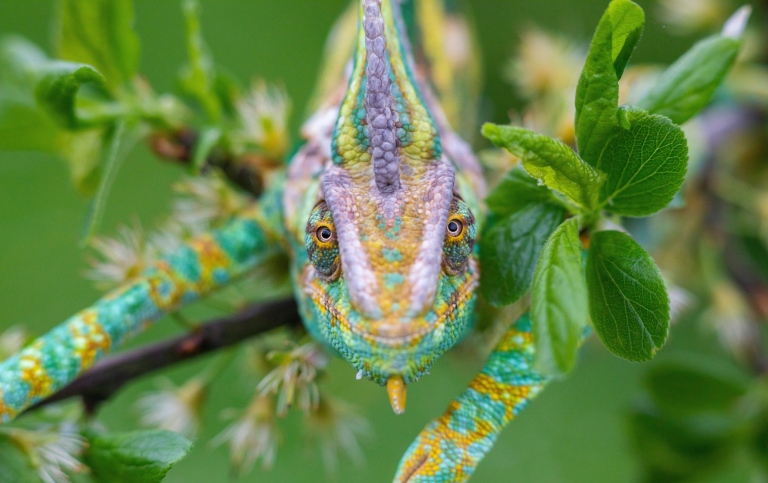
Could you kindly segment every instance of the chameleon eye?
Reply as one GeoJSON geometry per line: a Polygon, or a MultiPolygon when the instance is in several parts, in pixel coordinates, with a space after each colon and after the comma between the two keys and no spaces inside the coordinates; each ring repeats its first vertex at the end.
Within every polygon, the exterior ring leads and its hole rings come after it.
{"type": "Polygon", "coordinates": [[[461,235],[463,230],[463,225],[461,221],[454,219],[449,222],[447,226],[447,231],[449,235],[453,237],[457,237],[461,235]]]}
{"type": "Polygon", "coordinates": [[[338,244],[335,237],[335,227],[330,210],[323,200],[313,210],[307,223],[305,235],[305,246],[310,262],[314,267],[319,277],[326,281],[335,280],[340,274],[340,254],[338,244]]]}
{"type": "Polygon", "coordinates": [[[332,230],[326,226],[319,226],[316,231],[316,235],[319,241],[325,243],[329,242],[332,238],[333,234],[332,230]]]}
{"type": "Polygon", "coordinates": [[[444,242],[443,253],[443,269],[446,274],[455,276],[463,274],[467,270],[468,263],[474,247],[476,232],[475,221],[473,215],[464,201],[455,197],[451,204],[444,242]]]}

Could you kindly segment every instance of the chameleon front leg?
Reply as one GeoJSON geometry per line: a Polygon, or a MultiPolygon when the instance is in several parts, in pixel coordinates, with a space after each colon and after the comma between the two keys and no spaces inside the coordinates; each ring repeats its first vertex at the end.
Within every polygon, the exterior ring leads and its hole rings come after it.
{"type": "Polygon", "coordinates": [[[395,482],[422,483],[438,483],[468,480],[481,460],[492,447],[499,433],[540,391],[549,379],[533,369],[534,355],[530,317],[526,314],[519,318],[497,344],[482,370],[469,384],[462,394],[452,401],[445,413],[423,429],[401,460],[395,478],[395,482]]]}
{"type": "Polygon", "coordinates": [[[90,307],[83,310],[31,343],[18,353],[0,364],[0,423],[9,422],[28,407],[52,394],[70,382],[129,337],[149,327],[151,322],[220,287],[250,270],[260,262],[281,249],[274,223],[274,209],[268,209],[263,205],[255,205],[219,228],[195,238],[153,265],[139,277],[106,295],[90,307]]]}

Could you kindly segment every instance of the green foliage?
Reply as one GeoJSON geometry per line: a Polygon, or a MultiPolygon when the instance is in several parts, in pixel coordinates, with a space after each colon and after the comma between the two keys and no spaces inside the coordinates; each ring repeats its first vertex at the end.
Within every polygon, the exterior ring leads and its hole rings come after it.
{"type": "Polygon", "coordinates": [[[631,361],[649,361],[663,345],[666,339],[669,327],[669,300],[661,273],[647,252],[628,235],[617,231],[602,231],[594,234],[591,241],[586,262],[586,277],[589,294],[590,314],[595,328],[602,341],[614,354],[631,361]]]}
{"type": "Polygon", "coordinates": [[[551,374],[565,374],[574,366],[577,352],[585,329],[588,323],[588,305],[577,219],[573,218],[561,224],[551,236],[542,249],[534,274],[531,295],[531,316],[537,322],[534,326],[534,340],[537,357],[536,362],[538,370],[551,374]]]}
{"type": "Polygon", "coordinates": [[[483,126],[483,135],[498,146],[503,147],[522,159],[523,166],[530,175],[544,183],[547,187],[564,195],[568,201],[576,206],[583,212],[593,211],[597,205],[597,197],[604,176],[583,161],[564,143],[522,128],[511,126],[499,126],[488,123],[483,126]]]}
{"type": "Polygon", "coordinates": [[[99,434],[91,437],[88,451],[85,460],[99,481],[107,483],[113,482],[128,483],[153,483],[162,481],[169,470],[191,450],[192,444],[184,437],[174,432],[162,430],[143,430],[121,433],[99,434]]]}
{"type": "Polygon", "coordinates": [[[699,42],[659,76],[652,86],[638,102],[639,106],[652,113],[667,116],[673,123],[681,124],[688,120],[706,106],[717,88],[722,82],[734,63],[741,45],[741,40],[722,36],[713,36],[699,42]]]}
{"type": "Polygon", "coordinates": [[[688,477],[699,475],[709,470],[720,463],[727,457],[735,439],[737,427],[734,420],[730,418],[712,418],[683,420],[673,419],[652,409],[638,409],[631,414],[629,427],[635,448],[643,455],[646,472],[645,481],[681,481],[688,477]]]}
{"type": "Polygon", "coordinates": [[[104,151],[104,161],[100,164],[104,166],[104,175],[100,180],[96,193],[90,204],[89,210],[86,219],[83,240],[87,241],[94,234],[102,219],[108,196],[120,166],[125,157],[124,149],[121,153],[121,146],[124,141],[125,135],[125,122],[120,122],[113,128],[108,130],[105,136],[106,149],[104,151]]]}
{"type": "Polygon", "coordinates": [[[198,173],[203,167],[208,157],[221,139],[222,135],[221,129],[217,127],[207,127],[202,130],[198,141],[193,153],[192,165],[191,165],[193,172],[198,173]]]}
{"type": "MultiPolygon", "coordinates": [[[[722,362],[716,362],[708,355],[666,361],[652,367],[645,378],[650,398],[644,407],[634,409],[629,416],[629,427],[636,451],[639,455],[648,481],[697,481],[709,473],[720,472],[729,465],[741,468],[763,464],[766,448],[766,415],[764,385],[760,380],[722,362]]],[[[742,477],[737,480],[733,478],[726,481],[744,481],[742,477]]]]}
{"type": "Polygon", "coordinates": [[[537,259],[547,239],[563,219],[563,209],[555,205],[543,203],[529,205],[499,221],[484,234],[481,240],[482,266],[481,289],[484,296],[492,304],[498,306],[509,304],[521,297],[530,287],[537,259]]]}
{"type": "Polygon", "coordinates": [[[666,118],[658,115],[649,115],[642,110],[632,109],[627,111],[627,119],[630,124],[629,129],[618,129],[616,133],[604,147],[596,167],[607,174],[607,179],[600,192],[600,201],[610,212],[626,216],[648,216],[662,209],[669,204],[682,185],[685,175],[688,157],[687,143],[683,131],[666,118]]]}
{"type": "Polygon", "coordinates": [[[726,411],[734,408],[735,404],[747,393],[750,381],[748,377],[737,370],[719,367],[706,360],[682,360],[655,365],[647,374],[646,384],[653,400],[666,414],[691,415],[703,412],[726,411]]]}
{"type": "Polygon", "coordinates": [[[181,83],[183,90],[197,100],[210,120],[216,122],[220,120],[222,107],[216,94],[216,74],[212,58],[202,37],[201,28],[199,19],[200,7],[196,1],[188,0],[183,3],[183,8],[186,24],[186,39],[189,63],[182,72],[181,83]]]}
{"type": "Polygon", "coordinates": [[[133,8],[131,0],[92,0],[83,2],[79,0],[61,0],[59,4],[57,49],[60,59],[87,64],[103,75],[110,90],[114,91],[119,86],[131,80],[136,73],[139,60],[139,41],[133,29],[133,8]]]}
{"type": "Polygon", "coordinates": [[[495,216],[507,216],[525,207],[530,203],[540,202],[557,203],[557,199],[550,190],[543,186],[538,184],[536,180],[529,175],[522,169],[517,167],[510,170],[485,200],[488,207],[495,216]]]}
{"type": "MultiPolygon", "coordinates": [[[[8,38],[0,40],[0,149],[35,149],[59,155],[68,162],[76,186],[86,195],[97,194],[91,205],[85,228],[86,237],[96,231],[117,169],[124,156],[125,139],[133,139],[146,134],[147,129],[176,129],[189,113],[175,97],[155,95],[138,77],[139,41],[133,29],[133,9],[131,0],[81,2],[74,0],[60,0],[57,12],[56,47],[61,60],[51,60],[34,45],[20,39],[8,38]]],[[[217,145],[229,145],[222,116],[222,102],[231,110],[239,91],[234,84],[217,75],[200,34],[197,3],[190,1],[184,4],[190,61],[182,76],[182,88],[202,106],[211,125],[203,129],[193,152],[193,169],[197,172],[217,145]]]]}
{"type": "Polygon", "coordinates": [[[540,186],[534,186],[518,171],[507,176],[488,199],[492,219],[508,217],[490,228],[482,240],[483,294],[494,304],[509,303],[521,297],[533,278],[532,313],[539,368],[548,374],[561,375],[572,368],[585,321],[587,298],[591,321],[604,344],[617,356],[634,361],[649,361],[666,341],[670,318],[669,298],[660,272],[649,255],[628,235],[619,231],[600,231],[624,216],[649,216],[670,205],[683,184],[689,152],[683,131],[672,121],[683,122],[704,107],[732,64],[740,42],[725,36],[698,44],[660,76],[657,83],[640,102],[646,109],[618,105],[618,84],[643,30],[644,11],[629,0],[613,0],[600,20],[577,87],[575,126],[578,154],[566,144],[520,127],[485,124],[483,136],[520,158],[524,170],[554,193],[548,198],[540,186]],[[547,203],[557,196],[574,218],[559,227],[545,247],[541,242],[542,232],[521,226],[524,202],[547,203]],[[590,242],[586,257],[586,282],[580,269],[581,257],[577,256],[579,227],[590,242]],[[516,252],[525,246],[525,263],[521,263],[516,252]]]}
{"type": "Polygon", "coordinates": [[[21,447],[7,434],[0,433],[0,481],[6,482],[23,483],[39,483],[40,479],[31,461],[21,447]]]}
{"type": "Polygon", "coordinates": [[[613,0],[598,24],[577,88],[575,126],[579,152],[582,159],[594,166],[606,141],[614,134],[618,126],[618,82],[641,34],[644,22],[644,11],[633,2],[626,0],[613,0]]]}
{"type": "Polygon", "coordinates": [[[36,69],[47,62],[45,54],[32,43],[17,37],[6,37],[0,40],[0,149],[11,150],[33,149],[49,152],[54,151],[56,146],[56,130],[53,121],[37,105],[33,90],[29,86],[35,84],[37,79],[36,69]]]}
{"type": "Polygon", "coordinates": [[[89,65],[60,61],[55,61],[48,64],[43,71],[36,88],[36,96],[40,105],[49,112],[53,119],[66,129],[75,129],[94,124],[94,120],[89,120],[87,115],[77,111],[77,99],[80,89],[87,85],[92,87],[99,92],[105,85],[105,79],[99,72],[89,65]]]}

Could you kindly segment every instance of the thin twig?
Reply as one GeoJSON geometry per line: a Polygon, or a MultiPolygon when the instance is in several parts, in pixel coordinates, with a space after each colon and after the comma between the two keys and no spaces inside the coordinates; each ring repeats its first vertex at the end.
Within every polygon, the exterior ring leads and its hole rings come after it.
{"type": "Polygon", "coordinates": [[[295,326],[301,323],[295,302],[292,298],[251,305],[235,315],[220,318],[201,324],[197,330],[176,338],[162,341],[102,360],[61,390],[33,406],[29,410],[74,397],[81,397],[87,412],[92,413],[103,402],[110,398],[125,384],[137,378],[189,359],[239,343],[247,339],[281,326],[295,326]]]}
{"type": "MultiPolygon", "coordinates": [[[[218,168],[235,185],[256,197],[260,196],[263,190],[263,178],[262,173],[237,160],[230,154],[221,149],[214,149],[209,155],[200,170],[204,171],[211,168],[218,168]]],[[[197,143],[199,135],[196,131],[189,129],[182,129],[177,131],[167,132],[155,132],[148,139],[150,147],[155,154],[163,159],[170,160],[181,164],[188,165],[192,163],[194,150],[197,143]]],[[[280,164],[274,161],[274,165],[280,164]]]]}

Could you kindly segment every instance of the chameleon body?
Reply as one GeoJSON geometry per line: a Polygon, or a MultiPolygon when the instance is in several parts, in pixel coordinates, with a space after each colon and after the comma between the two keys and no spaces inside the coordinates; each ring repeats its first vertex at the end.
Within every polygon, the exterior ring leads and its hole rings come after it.
{"type": "MultiPolygon", "coordinates": [[[[395,412],[405,409],[405,388],[425,373],[438,357],[471,331],[479,272],[474,243],[479,229],[485,188],[480,166],[467,144],[451,129],[474,119],[464,92],[478,80],[471,62],[471,36],[464,20],[439,0],[362,0],[339,21],[313,114],[302,129],[304,144],[259,201],[218,230],[193,240],[130,283],[72,317],[0,365],[0,421],[5,422],[68,383],[128,337],[148,326],[151,321],[220,287],[276,252],[287,252],[291,259],[290,269],[302,317],[310,334],[349,361],[362,376],[386,387],[395,412]],[[458,54],[448,45],[457,41],[466,51],[458,54]]],[[[524,315],[504,334],[482,371],[442,415],[423,430],[401,461],[395,481],[466,481],[502,429],[547,382],[534,370],[530,322],[524,315]]]]}

